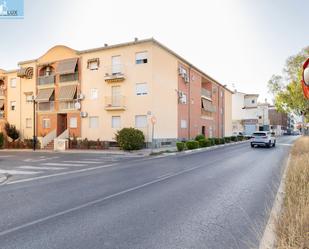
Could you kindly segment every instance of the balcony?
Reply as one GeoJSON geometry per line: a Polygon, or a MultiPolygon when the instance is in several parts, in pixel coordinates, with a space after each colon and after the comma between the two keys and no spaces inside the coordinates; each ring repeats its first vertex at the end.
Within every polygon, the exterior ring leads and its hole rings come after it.
{"type": "Polygon", "coordinates": [[[37,105],[37,110],[40,111],[48,112],[50,111],[54,111],[54,102],[52,101],[48,102],[39,102],[37,105]]]}
{"type": "Polygon", "coordinates": [[[38,79],[37,84],[40,85],[47,85],[54,84],[55,82],[55,75],[51,75],[47,76],[42,76],[38,77],[38,79]]]}
{"type": "Polygon", "coordinates": [[[118,64],[117,65],[113,65],[105,68],[105,81],[109,83],[120,82],[124,81],[125,79],[125,69],[124,65],[118,64]]]}
{"type": "Polygon", "coordinates": [[[59,110],[62,111],[71,111],[78,110],[77,105],[76,107],[76,103],[79,101],[75,100],[71,100],[73,101],[63,101],[59,102],[59,110]]]}
{"type": "Polygon", "coordinates": [[[79,77],[78,72],[76,72],[72,74],[66,74],[60,75],[59,83],[60,81],[60,83],[67,82],[71,82],[78,81],[79,79],[79,77]]]}
{"type": "Polygon", "coordinates": [[[111,111],[118,110],[126,110],[125,101],[125,97],[123,96],[107,96],[109,97],[105,97],[105,110],[111,111]]]}
{"type": "Polygon", "coordinates": [[[211,101],[212,101],[212,95],[211,91],[208,90],[204,88],[201,88],[201,94],[202,98],[205,98],[211,101]]]}

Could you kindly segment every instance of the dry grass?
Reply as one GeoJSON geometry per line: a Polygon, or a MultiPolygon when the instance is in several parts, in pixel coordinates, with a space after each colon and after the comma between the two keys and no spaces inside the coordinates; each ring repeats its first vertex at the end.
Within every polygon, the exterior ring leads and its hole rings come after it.
{"type": "Polygon", "coordinates": [[[285,195],[281,215],[279,218],[277,226],[277,249],[309,249],[309,136],[305,137],[302,137],[296,141],[292,149],[290,162],[285,181],[285,195]]]}

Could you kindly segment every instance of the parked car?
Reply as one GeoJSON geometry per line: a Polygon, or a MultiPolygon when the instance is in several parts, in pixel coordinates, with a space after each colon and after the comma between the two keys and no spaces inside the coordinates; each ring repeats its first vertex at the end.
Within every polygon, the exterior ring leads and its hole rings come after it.
{"type": "Polygon", "coordinates": [[[301,134],[299,130],[294,130],[296,131],[292,131],[292,135],[301,135],[301,134]]]}
{"type": "Polygon", "coordinates": [[[271,132],[267,131],[261,131],[259,132],[254,132],[252,136],[251,142],[251,146],[253,149],[253,147],[262,145],[268,147],[268,148],[272,146],[273,147],[275,147],[276,143],[276,139],[275,136],[272,135],[271,132]]]}

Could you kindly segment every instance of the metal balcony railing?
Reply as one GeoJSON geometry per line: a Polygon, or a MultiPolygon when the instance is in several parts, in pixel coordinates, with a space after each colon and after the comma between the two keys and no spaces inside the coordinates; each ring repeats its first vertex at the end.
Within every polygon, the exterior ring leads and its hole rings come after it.
{"type": "Polygon", "coordinates": [[[124,110],[126,108],[125,105],[125,97],[123,96],[108,96],[106,97],[105,98],[105,109],[108,110],[124,110]]]}
{"type": "Polygon", "coordinates": [[[201,88],[201,93],[202,97],[207,97],[205,98],[211,99],[212,98],[212,94],[211,91],[208,90],[204,88],[201,88]]]}
{"type": "Polygon", "coordinates": [[[38,82],[37,80],[38,85],[43,85],[54,84],[55,82],[55,75],[52,75],[48,76],[42,76],[38,77],[38,82]]]}
{"type": "Polygon", "coordinates": [[[79,101],[75,100],[71,100],[73,101],[63,101],[59,102],[59,107],[60,111],[73,110],[77,110],[76,105],[76,103],[79,101]]]}
{"type": "Polygon", "coordinates": [[[105,81],[110,82],[116,82],[123,81],[125,78],[125,66],[121,64],[115,64],[117,65],[113,65],[105,67],[104,73],[105,75],[105,81]]]}
{"type": "Polygon", "coordinates": [[[60,77],[59,81],[61,82],[65,82],[78,81],[79,79],[78,72],[76,72],[72,74],[68,74],[60,75],[60,77]]]}
{"type": "Polygon", "coordinates": [[[37,110],[40,111],[53,111],[54,109],[54,102],[52,101],[48,102],[39,102],[37,105],[37,110]]]}

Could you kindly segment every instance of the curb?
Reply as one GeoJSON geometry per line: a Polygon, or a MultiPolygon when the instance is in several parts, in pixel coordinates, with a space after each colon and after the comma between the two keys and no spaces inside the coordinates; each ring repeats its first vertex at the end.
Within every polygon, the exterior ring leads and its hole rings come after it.
{"type": "Polygon", "coordinates": [[[289,154],[282,176],[278,190],[276,194],[273,206],[271,210],[269,218],[267,223],[262,237],[260,241],[259,249],[273,249],[275,248],[276,240],[276,223],[278,215],[280,214],[285,194],[285,181],[291,158],[291,154],[289,154]]]}

